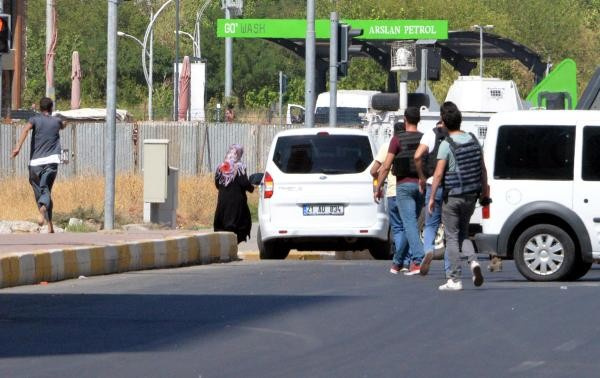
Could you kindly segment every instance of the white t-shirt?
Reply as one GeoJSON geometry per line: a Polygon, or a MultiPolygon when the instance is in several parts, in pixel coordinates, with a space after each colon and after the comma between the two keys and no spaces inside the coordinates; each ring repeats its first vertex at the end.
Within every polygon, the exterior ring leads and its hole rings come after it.
{"type": "MultiPolygon", "coordinates": [[[[387,182],[386,197],[396,197],[396,178],[394,174],[390,171],[387,177],[387,182]]],[[[381,164],[383,164],[387,156],[389,147],[389,141],[381,146],[375,158],[375,160],[381,164]]]]}
{"type": "Polygon", "coordinates": [[[48,156],[31,160],[29,164],[31,166],[38,166],[50,164],[60,164],[60,155],[56,154],[54,154],[48,156]]]}
{"type": "MultiPolygon", "coordinates": [[[[433,129],[426,130],[420,141],[420,144],[427,145],[428,149],[427,153],[431,153],[434,150],[435,146],[436,138],[435,131],[434,133],[433,129]]],[[[429,177],[426,182],[431,185],[433,181],[433,177],[429,177]]]]}

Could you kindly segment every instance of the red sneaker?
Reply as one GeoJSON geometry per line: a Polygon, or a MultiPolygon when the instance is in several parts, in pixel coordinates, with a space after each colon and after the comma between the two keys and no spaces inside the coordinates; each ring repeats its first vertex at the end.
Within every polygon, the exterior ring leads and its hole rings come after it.
{"type": "Polygon", "coordinates": [[[420,265],[413,263],[411,263],[408,271],[404,273],[404,275],[411,276],[420,274],[420,265]]]}
{"type": "Polygon", "coordinates": [[[392,264],[391,268],[390,269],[390,273],[395,274],[397,274],[403,269],[402,266],[396,264],[392,264]]]}

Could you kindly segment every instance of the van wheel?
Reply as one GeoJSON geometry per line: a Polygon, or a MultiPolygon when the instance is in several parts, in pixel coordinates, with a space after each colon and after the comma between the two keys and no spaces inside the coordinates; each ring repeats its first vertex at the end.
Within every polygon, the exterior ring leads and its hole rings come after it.
{"type": "Polygon", "coordinates": [[[284,259],[288,256],[290,249],[283,247],[281,242],[274,240],[263,242],[262,239],[260,228],[258,228],[257,235],[257,241],[259,252],[259,256],[261,260],[270,259],[284,259]]]}
{"type": "Polygon", "coordinates": [[[517,268],[522,275],[529,280],[534,281],[552,281],[565,279],[575,266],[576,258],[576,253],[574,244],[570,236],[563,230],[556,226],[548,224],[540,224],[528,228],[519,236],[515,244],[514,254],[514,258],[517,268]]]}
{"type": "Polygon", "coordinates": [[[368,244],[370,245],[368,249],[372,257],[377,260],[388,260],[392,259],[394,251],[394,243],[388,239],[388,241],[373,240],[368,244]]]}

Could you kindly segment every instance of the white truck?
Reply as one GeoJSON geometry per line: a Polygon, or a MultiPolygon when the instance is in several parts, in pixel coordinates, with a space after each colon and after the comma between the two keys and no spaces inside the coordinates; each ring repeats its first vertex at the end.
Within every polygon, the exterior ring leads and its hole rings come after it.
{"type": "MultiPolygon", "coordinates": [[[[483,146],[489,119],[492,115],[499,112],[523,110],[528,108],[520,96],[516,84],[511,80],[503,80],[495,78],[484,78],[477,76],[460,76],[449,88],[445,101],[453,101],[461,111],[463,119],[461,129],[474,134],[483,146]]],[[[367,120],[365,128],[372,135],[379,145],[388,141],[393,133],[393,124],[403,119],[403,113],[397,110],[399,103],[398,94],[382,94],[373,97],[372,102],[383,110],[372,107],[366,116],[367,120]],[[384,95],[388,96],[388,99],[378,100],[384,95]],[[390,110],[395,106],[396,110],[390,110]]],[[[415,96],[416,103],[411,104],[409,95],[409,106],[413,105],[421,107],[421,121],[418,126],[421,132],[433,128],[440,118],[439,109],[427,106],[426,95],[415,96]]]]}
{"type": "MultiPolygon", "coordinates": [[[[359,126],[364,124],[364,120],[363,115],[368,113],[371,105],[371,98],[375,95],[380,93],[379,91],[361,90],[337,90],[337,124],[341,126],[359,126]]],[[[315,124],[319,126],[324,126],[329,123],[330,105],[330,92],[323,92],[318,95],[315,106],[315,124]]],[[[286,124],[304,123],[305,108],[303,106],[294,104],[288,104],[287,109],[286,124]]]]}

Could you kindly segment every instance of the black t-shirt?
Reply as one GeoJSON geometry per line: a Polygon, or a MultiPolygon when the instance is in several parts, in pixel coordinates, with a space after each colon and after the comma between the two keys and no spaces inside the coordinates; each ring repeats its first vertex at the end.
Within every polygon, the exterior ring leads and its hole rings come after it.
{"type": "Polygon", "coordinates": [[[59,132],[62,126],[62,121],[57,117],[45,115],[37,115],[28,120],[33,127],[32,128],[30,155],[30,160],[41,158],[61,153],[60,138],[59,132]]]}

